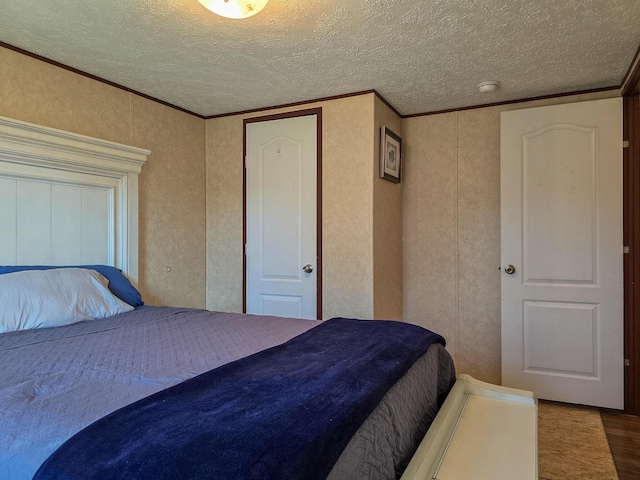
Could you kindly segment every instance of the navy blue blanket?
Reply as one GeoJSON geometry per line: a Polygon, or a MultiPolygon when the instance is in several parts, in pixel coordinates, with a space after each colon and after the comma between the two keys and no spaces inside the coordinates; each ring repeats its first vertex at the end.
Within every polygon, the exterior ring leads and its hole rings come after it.
{"type": "Polygon", "coordinates": [[[443,337],[417,326],[400,322],[331,319],[285,343],[215,369],[127,406],[99,420],[73,436],[48,458],[33,479],[85,480],[90,479],[268,479],[325,479],[350,439],[389,389],[433,343],[445,344],[443,337]]]}

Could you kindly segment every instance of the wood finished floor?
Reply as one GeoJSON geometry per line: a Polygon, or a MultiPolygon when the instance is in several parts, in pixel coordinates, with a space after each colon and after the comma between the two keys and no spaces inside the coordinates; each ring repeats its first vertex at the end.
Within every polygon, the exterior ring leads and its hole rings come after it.
{"type": "Polygon", "coordinates": [[[601,410],[601,417],[618,475],[619,480],[636,480],[640,479],[640,417],[634,416],[624,415],[620,413],[601,410]]]}

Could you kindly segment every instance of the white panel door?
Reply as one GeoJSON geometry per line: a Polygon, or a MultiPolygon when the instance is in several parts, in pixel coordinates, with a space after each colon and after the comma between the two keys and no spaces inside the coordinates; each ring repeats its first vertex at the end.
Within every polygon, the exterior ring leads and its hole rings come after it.
{"type": "Polygon", "coordinates": [[[501,116],[502,339],[502,381],[505,386],[531,390],[540,398],[619,409],[623,408],[623,334],[622,103],[620,98],[506,112],[501,116]]]}
{"type": "Polygon", "coordinates": [[[250,123],[246,126],[246,313],[313,319],[317,317],[317,247],[316,243],[317,193],[317,115],[305,116],[250,123]]]}

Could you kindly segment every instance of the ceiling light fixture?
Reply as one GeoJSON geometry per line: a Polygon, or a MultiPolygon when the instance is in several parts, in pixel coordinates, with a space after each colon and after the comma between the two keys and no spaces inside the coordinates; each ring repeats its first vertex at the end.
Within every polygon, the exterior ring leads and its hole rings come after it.
{"type": "Polygon", "coordinates": [[[205,8],[221,16],[234,19],[242,19],[250,17],[258,13],[265,7],[269,0],[198,0],[205,8]]]}
{"type": "Polygon", "coordinates": [[[500,82],[496,81],[483,81],[477,85],[479,92],[483,93],[494,92],[500,87],[500,82]]]}

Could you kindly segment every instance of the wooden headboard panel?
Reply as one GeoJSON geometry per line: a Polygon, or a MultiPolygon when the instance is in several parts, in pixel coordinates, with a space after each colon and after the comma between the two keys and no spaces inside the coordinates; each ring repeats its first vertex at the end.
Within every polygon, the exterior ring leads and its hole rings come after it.
{"type": "Polygon", "coordinates": [[[138,176],[151,151],[0,117],[0,265],[32,264],[53,265],[106,264],[121,268],[135,284],[138,278],[138,176]]]}

